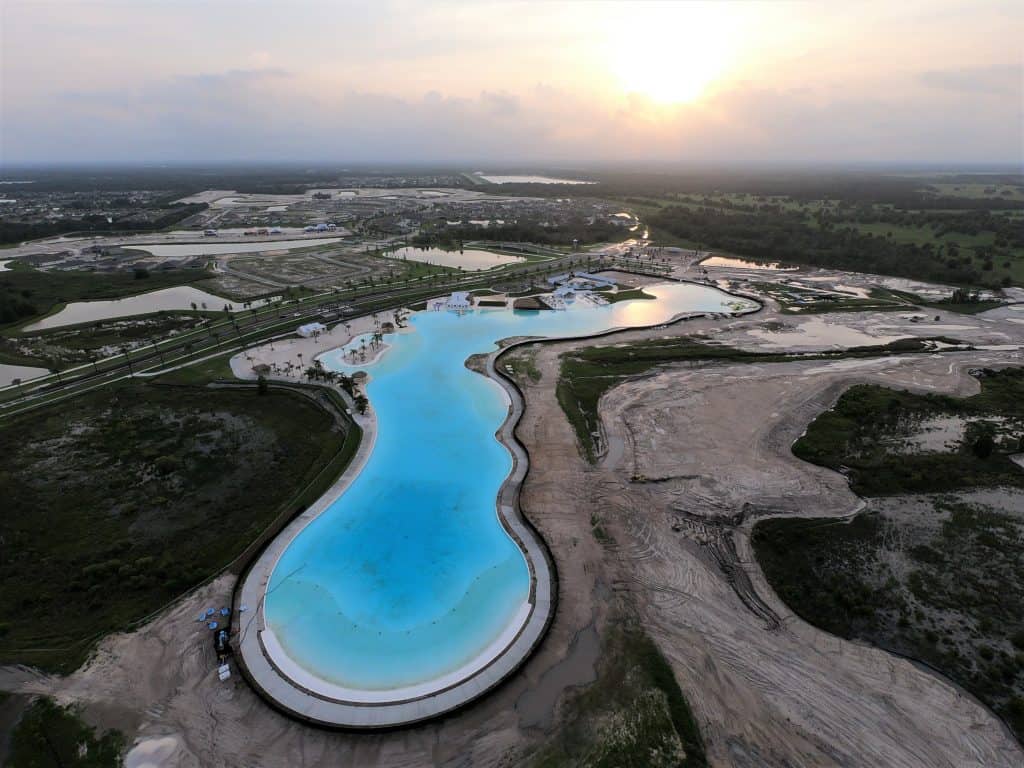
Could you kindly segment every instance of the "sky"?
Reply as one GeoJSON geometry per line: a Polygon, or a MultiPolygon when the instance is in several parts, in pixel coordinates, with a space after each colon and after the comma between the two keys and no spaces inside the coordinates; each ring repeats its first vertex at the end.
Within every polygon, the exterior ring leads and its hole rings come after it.
{"type": "Polygon", "coordinates": [[[565,166],[649,164],[1012,164],[1024,163],[1024,4],[1017,0],[902,0],[895,2],[736,0],[675,2],[428,0],[272,0],[0,0],[0,164],[115,162],[122,163],[319,162],[455,164],[494,168],[525,164],[565,166]]]}

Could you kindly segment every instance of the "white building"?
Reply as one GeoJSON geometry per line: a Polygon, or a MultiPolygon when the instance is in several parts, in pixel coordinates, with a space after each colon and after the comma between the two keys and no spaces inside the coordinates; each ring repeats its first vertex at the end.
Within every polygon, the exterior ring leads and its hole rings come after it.
{"type": "Polygon", "coordinates": [[[573,275],[578,285],[589,284],[595,286],[606,286],[610,287],[615,285],[615,281],[604,277],[584,272],[575,272],[573,275]]]}
{"type": "Polygon", "coordinates": [[[577,291],[576,287],[570,284],[565,284],[558,287],[554,292],[554,296],[555,296],[563,300],[566,304],[573,303],[576,297],[577,291]]]}
{"type": "Polygon", "coordinates": [[[304,338],[309,338],[314,336],[327,330],[325,324],[318,322],[313,322],[301,326],[297,329],[297,333],[304,338]]]}
{"type": "Polygon", "coordinates": [[[470,297],[470,293],[466,291],[458,291],[452,293],[446,302],[446,309],[453,310],[462,311],[471,309],[472,305],[472,301],[470,297]]]}

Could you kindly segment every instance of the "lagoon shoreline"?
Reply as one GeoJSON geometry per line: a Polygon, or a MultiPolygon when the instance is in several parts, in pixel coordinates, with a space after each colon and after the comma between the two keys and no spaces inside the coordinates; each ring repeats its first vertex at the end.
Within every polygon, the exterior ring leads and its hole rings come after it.
{"type": "MultiPolygon", "coordinates": [[[[504,530],[521,551],[529,569],[529,613],[505,645],[494,643],[485,650],[492,658],[477,657],[463,667],[469,674],[453,682],[451,674],[396,691],[396,698],[389,701],[381,692],[337,698],[346,689],[317,679],[289,658],[267,625],[264,614],[264,598],[279,557],[298,534],[344,494],[368,461],[376,434],[376,420],[372,410],[360,423],[369,438],[361,444],[354,460],[323,497],[296,518],[267,546],[245,573],[235,593],[235,610],[246,604],[252,613],[244,617],[233,640],[241,670],[254,689],[274,707],[307,723],[355,730],[393,728],[421,722],[459,709],[487,693],[512,675],[533,654],[553,620],[557,596],[557,574],[547,543],[522,512],[519,494],[530,467],[528,452],[514,433],[526,409],[523,394],[513,379],[496,368],[496,361],[509,351],[526,344],[542,344],[605,337],[617,333],[665,326],[714,313],[706,311],[683,311],[665,321],[639,326],[612,327],[590,334],[523,339],[503,346],[504,339],[496,340],[497,348],[486,355],[486,376],[501,387],[509,404],[506,417],[494,436],[512,458],[512,467],[499,488],[495,502],[497,517],[504,530]],[[413,698],[406,697],[412,689],[417,693],[413,698]]],[[[737,315],[760,311],[763,305],[751,301],[749,310],[721,314],[737,315]]],[[[498,639],[509,638],[508,627],[498,639]]],[[[736,295],[716,288],[716,292],[729,296],[736,295]]]]}

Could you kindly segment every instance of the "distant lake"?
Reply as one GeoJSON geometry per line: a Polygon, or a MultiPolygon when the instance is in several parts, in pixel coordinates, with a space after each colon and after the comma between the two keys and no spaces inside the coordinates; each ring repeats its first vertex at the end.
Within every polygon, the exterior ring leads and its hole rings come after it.
{"type": "Polygon", "coordinates": [[[525,183],[548,184],[560,184],[583,185],[594,184],[597,182],[581,180],[575,180],[543,176],[531,175],[495,175],[478,173],[474,175],[481,179],[494,184],[521,184],[525,183]]]}
{"type": "Polygon", "coordinates": [[[10,385],[15,378],[25,381],[45,375],[49,373],[48,369],[34,367],[4,364],[0,364],[0,387],[10,385]]]}
{"type": "Polygon", "coordinates": [[[700,264],[708,266],[742,269],[778,271],[798,271],[798,267],[785,266],[778,262],[757,262],[741,259],[729,257],[714,256],[703,260],[700,264]]]}
{"type": "Polygon", "coordinates": [[[426,248],[404,247],[386,255],[391,258],[412,260],[440,266],[453,267],[472,271],[488,269],[499,266],[523,261],[522,257],[474,249],[466,249],[462,251],[452,251],[435,248],[426,248]]]}
{"type": "MultiPolygon", "coordinates": [[[[189,310],[193,302],[201,309],[212,311],[221,311],[226,304],[231,304],[237,312],[242,310],[242,303],[214,295],[191,286],[177,286],[114,300],[104,300],[70,303],[58,312],[28,325],[20,330],[27,332],[45,330],[53,328],[129,316],[134,316],[164,311],[189,310]]],[[[252,300],[253,307],[263,305],[264,300],[252,300]]]]}

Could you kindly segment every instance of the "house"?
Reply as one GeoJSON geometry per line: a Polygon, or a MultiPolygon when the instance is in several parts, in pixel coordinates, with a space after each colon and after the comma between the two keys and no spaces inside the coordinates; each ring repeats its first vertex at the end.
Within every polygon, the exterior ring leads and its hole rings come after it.
{"type": "Polygon", "coordinates": [[[309,338],[314,336],[327,330],[325,324],[318,322],[312,322],[301,326],[297,329],[297,333],[304,338],[309,338]]]}

